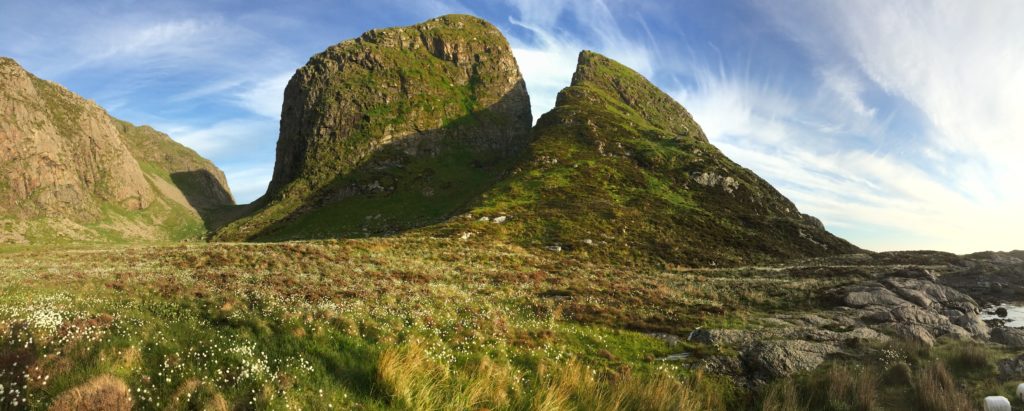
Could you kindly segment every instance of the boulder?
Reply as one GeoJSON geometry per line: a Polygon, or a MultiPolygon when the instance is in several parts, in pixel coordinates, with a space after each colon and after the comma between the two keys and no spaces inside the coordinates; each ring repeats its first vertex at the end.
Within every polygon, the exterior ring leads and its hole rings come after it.
{"type": "Polygon", "coordinates": [[[929,330],[923,326],[915,324],[890,323],[877,326],[880,330],[890,333],[899,338],[906,340],[913,341],[931,347],[935,342],[935,338],[929,330]]]}
{"type": "Polygon", "coordinates": [[[1024,349],[1024,329],[1009,328],[1003,327],[998,327],[991,330],[991,340],[994,342],[1005,345],[1012,348],[1024,349]]]}
{"type": "Polygon", "coordinates": [[[779,378],[814,369],[824,361],[828,355],[836,353],[840,350],[835,344],[797,340],[788,341],[765,341],[757,343],[742,355],[744,362],[755,378],[766,379],[779,378]]]}
{"type": "Polygon", "coordinates": [[[857,308],[872,306],[893,307],[910,305],[911,303],[877,283],[864,283],[845,287],[839,291],[842,303],[847,306],[857,308]]]}
{"type": "Polygon", "coordinates": [[[962,308],[970,308],[977,309],[977,304],[973,298],[952,288],[931,281],[914,278],[891,277],[883,280],[883,284],[904,298],[909,300],[912,298],[920,301],[924,304],[919,304],[926,308],[935,302],[944,306],[962,308]]]}
{"type": "Polygon", "coordinates": [[[1004,381],[1011,380],[1020,380],[1024,379],[1024,353],[1014,358],[1001,360],[997,362],[997,367],[1000,379],[1004,381]]]}

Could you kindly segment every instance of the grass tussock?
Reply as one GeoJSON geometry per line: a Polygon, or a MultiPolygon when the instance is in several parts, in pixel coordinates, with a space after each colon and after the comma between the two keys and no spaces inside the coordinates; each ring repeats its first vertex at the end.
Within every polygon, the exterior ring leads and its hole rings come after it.
{"type": "Polygon", "coordinates": [[[93,379],[60,395],[53,403],[49,409],[53,411],[131,411],[133,402],[128,386],[121,380],[108,375],[103,375],[93,379]]]}
{"type": "Polygon", "coordinates": [[[497,364],[485,356],[480,359],[468,371],[460,373],[452,372],[438,361],[430,357],[429,352],[419,342],[412,342],[403,346],[385,350],[381,355],[378,364],[376,376],[377,385],[392,403],[406,409],[456,410],[506,408],[510,403],[510,391],[513,386],[514,376],[511,369],[497,364]]]}
{"type": "Polygon", "coordinates": [[[670,411],[718,408],[716,402],[706,400],[700,388],[707,390],[711,385],[699,375],[681,380],[661,372],[640,375],[626,371],[611,373],[593,368],[575,360],[558,363],[542,363],[529,375],[518,375],[510,366],[493,361],[486,357],[453,372],[433,359],[421,344],[413,342],[400,347],[385,350],[380,357],[376,374],[378,387],[391,399],[392,405],[405,409],[461,410],[472,409],[575,410],[583,409],[601,411],[645,409],[670,411]]]}
{"type": "Polygon", "coordinates": [[[970,344],[961,346],[954,350],[950,356],[948,362],[951,368],[957,371],[968,372],[975,372],[988,370],[993,367],[990,353],[983,346],[974,344],[970,344]]]}
{"type": "Polygon", "coordinates": [[[600,372],[576,361],[570,361],[563,364],[545,366],[538,370],[538,381],[532,389],[533,392],[524,405],[523,409],[570,410],[580,409],[601,410],[641,409],[656,410],[690,410],[705,409],[706,405],[696,387],[702,384],[702,376],[698,375],[683,382],[662,373],[654,373],[647,375],[639,375],[627,372],[623,372],[612,375],[604,375],[600,372]]]}
{"type": "Polygon", "coordinates": [[[942,362],[935,362],[924,367],[916,372],[914,383],[915,393],[918,409],[925,411],[968,411],[974,409],[966,395],[958,387],[953,376],[942,362]]]}
{"type": "Polygon", "coordinates": [[[879,409],[879,399],[881,378],[878,373],[860,367],[845,365],[836,365],[806,376],[801,379],[788,379],[777,382],[769,387],[762,403],[762,411],[803,410],[868,411],[879,409]]]}

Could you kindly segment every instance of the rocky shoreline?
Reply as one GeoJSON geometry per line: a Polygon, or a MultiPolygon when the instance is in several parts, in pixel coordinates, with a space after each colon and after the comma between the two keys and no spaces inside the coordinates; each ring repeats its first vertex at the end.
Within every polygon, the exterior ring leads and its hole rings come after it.
{"type": "MultiPolygon", "coordinates": [[[[690,359],[690,365],[708,372],[729,376],[740,385],[756,387],[777,379],[812,370],[831,358],[884,355],[879,347],[895,338],[931,348],[942,338],[1002,345],[1014,349],[1024,349],[1024,328],[1016,328],[1000,320],[985,321],[982,316],[984,305],[1016,302],[1021,300],[1020,284],[1024,284],[1024,257],[1018,253],[989,253],[959,257],[937,253],[885,253],[863,257],[860,272],[868,278],[837,287],[828,291],[820,309],[801,313],[778,313],[759,321],[760,326],[752,329],[696,329],[685,339],[691,344],[703,345],[717,353],[699,358],[676,356],[672,359],[690,359]],[[888,265],[883,263],[907,259],[918,264],[888,265]],[[1014,282],[1012,286],[992,286],[1014,282]]],[[[1024,378],[1024,355],[997,363],[1000,376],[1003,380],[1024,378]]],[[[844,257],[839,261],[816,261],[821,266],[848,264],[860,257],[844,257]]]]}

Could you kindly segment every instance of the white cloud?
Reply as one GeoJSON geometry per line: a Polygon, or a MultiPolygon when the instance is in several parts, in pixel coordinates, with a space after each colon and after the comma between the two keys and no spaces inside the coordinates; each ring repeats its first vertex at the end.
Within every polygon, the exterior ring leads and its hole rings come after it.
{"type": "Polygon", "coordinates": [[[832,93],[854,113],[867,118],[875,117],[876,109],[868,106],[863,100],[861,95],[864,93],[865,86],[861,80],[837,67],[833,67],[819,71],[819,75],[823,78],[821,80],[827,90],[832,93]]]}
{"type": "Polygon", "coordinates": [[[787,1],[762,4],[784,30],[810,53],[816,65],[815,92],[805,96],[790,96],[763,79],[752,79],[743,73],[697,67],[689,69],[697,85],[675,92],[725,154],[771,181],[806,212],[819,217],[838,232],[852,234],[854,242],[871,249],[936,249],[959,252],[1024,248],[1019,235],[1024,229],[1022,187],[1016,181],[1024,172],[1018,157],[1024,150],[1024,116],[1015,115],[1024,104],[1024,43],[1006,40],[1024,38],[1021,20],[1024,5],[997,3],[836,2],[787,1]],[[887,128],[888,117],[863,98],[871,87],[886,95],[890,105],[908,105],[920,111],[925,123],[921,136],[906,135],[906,128],[887,128]],[[999,6],[1013,6],[999,12],[999,6]]]}
{"type": "Polygon", "coordinates": [[[535,120],[554,107],[556,96],[561,89],[569,85],[574,72],[579,52],[585,49],[597,51],[617,60],[646,76],[652,76],[654,69],[653,51],[641,42],[635,41],[624,34],[613,13],[603,1],[565,0],[505,0],[519,11],[519,17],[510,19],[512,25],[526,30],[531,34],[526,37],[518,37],[509,30],[504,30],[510,42],[528,88],[535,120]],[[559,20],[567,17],[573,19],[580,29],[577,33],[565,30],[559,20]]]}
{"type": "Polygon", "coordinates": [[[257,164],[244,164],[236,166],[224,167],[224,171],[233,195],[238,204],[245,204],[250,203],[264,194],[271,179],[273,174],[273,164],[259,163],[257,164]]]}
{"type": "MultiPolygon", "coordinates": [[[[957,251],[1024,248],[1018,234],[1024,231],[1020,210],[1024,208],[1024,191],[1020,190],[1019,177],[1024,174],[1024,164],[1019,158],[1024,151],[1024,116],[1019,115],[1024,103],[1024,30],[1024,3],[998,0],[986,2],[934,1],[872,2],[864,1],[822,2],[796,0],[764,2],[763,6],[784,31],[806,47],[822,67],[845,67],[855,71],[885,92],[922,113],[926,138],[900,158],[858,158],[854,172],[880,185],[872,190],[891,201],[874,205],[856,203],[824,204],[818,212],[851,215],[860,221],[902,229],[938,248],[957,251]]],[[[826,70],[822,80],[835,90],[853,114],[864,114],[858,98],[863,88],[845,81],[826,70]]],[[[906,136],[889,134],[890,140],[906,140],[906,136]]],[[[892,241],[888,243],[902,248],[914,245],[892,241]]]]}
{"type": "Polygon", "coordinates": [[[283,101],[283,95],[285,87],[293,75],[295,71],[289,71],[249,85],[235,94],[238,104],[252,112],[270,118],[279,119],[280,117],[283,101]]]}
{"type": "Polygon", "coordinates": [[[272,146],[272,142],[276,140],[277,134],[277,123],[269,120],[258,120],[237,118],[222,121],[206,126],[197,126],[174,124],[156,124],[154,127],[165,132],[175,140],[195,150],[204,157],[213,159],[222,158],[226,156],[240,156],[240,151],[252,152],[261,147],[272,146]]]}

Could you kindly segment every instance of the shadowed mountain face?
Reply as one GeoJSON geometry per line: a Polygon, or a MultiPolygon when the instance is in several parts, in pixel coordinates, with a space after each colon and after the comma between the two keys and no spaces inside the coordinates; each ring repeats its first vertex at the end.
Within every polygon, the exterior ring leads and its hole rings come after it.
{"type": "Polygon", "coordinates": [[[88,241],[165,240],[199,237],[205,230],[202,218],[211,210],[233,204],[223,174],[207,160],[149,127],[137,127],[110,117],[103,109],[56,84],[36,78],[10,59],[0,57],[0,243],[88,241]],[[205,173],[207,178],[173,179],[179,173],[205,173]]]}
{"type": "Polygon", "coordinates": [[[311,58],[291,79],[285,93],[274,174],[266,195],[253,204],[251,214],[221,229],[214,238],[228,240],[345,237],[388,233],[444,220],[478,196],[508,170],[528,144],[532,120],[526,88],[507,42],[494,26],[473,16],[448,15],[409,27],[374,30],[334,46],[311,58]]]}
{"type": "Polygon", "coordinates": [[[817,219],[799,212],[794,205],[764,180],[730,160],[709,143],[701,129],[685,109],[634,71],[597,53],[582,52],[570,87],[560,92],[555,108],[539,120],[529,156],[510,176],[484,195],[469,214],[430,230],[461,238],[498,239],[530,246],[542,246],[614,261],[651,260],[691,265],[744,264],[854,252],[859,249],[827,232],[817,219]]]}

